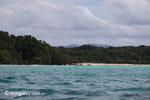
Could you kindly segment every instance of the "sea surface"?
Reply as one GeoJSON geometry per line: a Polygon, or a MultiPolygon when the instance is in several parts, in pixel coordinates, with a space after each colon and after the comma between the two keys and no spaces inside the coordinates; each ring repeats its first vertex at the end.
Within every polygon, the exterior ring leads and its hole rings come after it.
{"type": "Polygon", "coordinates": [[[0,68],[0,100],[150,100],[150,66],[94,66],[51,66],[35,65],[29,66],[31,65],[24,65],[20,66],[14,65],[1,65],[0,68]]]}

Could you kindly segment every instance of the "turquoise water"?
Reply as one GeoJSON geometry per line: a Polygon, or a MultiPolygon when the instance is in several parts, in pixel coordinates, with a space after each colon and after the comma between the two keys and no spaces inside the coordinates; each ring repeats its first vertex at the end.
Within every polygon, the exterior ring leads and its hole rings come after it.
{"type": "Polygon", "coordinates": [[[1,65],[0,68],[0,100],[150,100],[150,66],[35,66],[37,65],[31,66],[15,66],[1,65]],[[32,93],[32,95],[13,95],[10,93],[22,93],[23,91],[25,92],[32,93]]]}

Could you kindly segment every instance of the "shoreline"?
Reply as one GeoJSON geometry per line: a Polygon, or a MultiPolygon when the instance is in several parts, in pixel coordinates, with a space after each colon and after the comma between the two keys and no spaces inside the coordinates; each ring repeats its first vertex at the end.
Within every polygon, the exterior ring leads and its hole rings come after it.
{"type": "Polygon", "coordinates": [[[72,65],[81,66],[92,66],[105,65],[127,65],[125,66],[134,65],[150,65],[150,64],[121,64],[117,63],[119,64],[115,63],[75,63],[72,65]]]}
{"type": "MultiPolygon", "coordinates": [[[[70,64],[66,64],[58,65],[59,66],[73,66],[71,65],[80,66],[103,66],[114,65],[118,66],[117,65],[119,66],[120,65],[128,66],[133,65],[149,65],[150,67],[150,64],[129,64],[125,63],[121,64],[117,63],[74,63],[70,64]]],[[[29,65],[30,67],[30,65],[33,66],[43,66],[41,65],[48,66],[55,66],[57,65],[53,65],[41,64],[0,64],[0,66],[5,65],[12,66],[13,65],[20,66],[18,65],[23,66],[29,65]]]]}

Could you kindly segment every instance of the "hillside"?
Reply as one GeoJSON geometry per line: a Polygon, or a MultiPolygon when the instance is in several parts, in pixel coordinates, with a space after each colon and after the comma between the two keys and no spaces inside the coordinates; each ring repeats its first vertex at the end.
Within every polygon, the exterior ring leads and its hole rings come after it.
{"type": "Polygon", "coordinates": [[[102,47],[97,47],[89,45],[83,45],[83,46],[72,48],[58,48],[59,51],[64,54],[72,56],[74,58],[74,62],[80,62],[80,63],[84,62],[89,63],[87,62],[98,63],[118,63],[137,64],[150,64],[150,46],[146,46],[142,45],[137,47],[132,46],[118,47],[110,47],[106,48],[102,47]]]}
{"type": "Polygon", "coordinates": [[[84,45],[77,47],[66,48],[62,47],[56,47],[58,48],[49,45],[49,44],[44,41],[38,40],[34,37],[30,35],[20,36],[10,35],[8,32],[0,31],[0,64],[34,64],[59,65],[65,64],[80,63],[84,62],[87,63],[118,63],[137,64],[150,64],[150,46],[144,46],[144,45],[136,47],[132,46],[118,47],[106,47],[108,48],[102,47],[98,47],[90,45],[84,45]]]}
{"type": "Polygon", "coordinates": [[[70,56],[63,54],[56,50],[55,47],[50,46],[50,45],[43,41],[37,39],[29,35],[21,36],[9,35],[9,33],[8,32],[0,31],[0,64],[47,64],[51,65],[52,64],[70,64],[72,62],[70,56]]]}

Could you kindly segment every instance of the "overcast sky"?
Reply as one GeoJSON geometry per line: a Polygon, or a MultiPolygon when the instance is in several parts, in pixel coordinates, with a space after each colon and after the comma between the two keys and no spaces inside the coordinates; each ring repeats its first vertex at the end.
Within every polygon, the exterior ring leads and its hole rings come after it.
{"type": "Polygon", "coordinates": [[[9,33],[17,35],[24,35],[28,34],[32,35],[41,40],[43,40],[54,46],[62,45],[75,44],[87,44],[92,43],[101,44],[118,45],[122,46],[123,45],[150,45],[150,0],[0,0],[0,30],[8,31],[9,33]]]}

